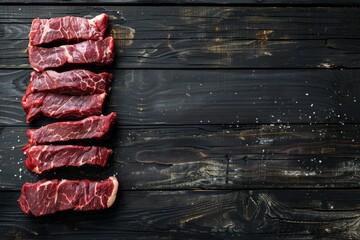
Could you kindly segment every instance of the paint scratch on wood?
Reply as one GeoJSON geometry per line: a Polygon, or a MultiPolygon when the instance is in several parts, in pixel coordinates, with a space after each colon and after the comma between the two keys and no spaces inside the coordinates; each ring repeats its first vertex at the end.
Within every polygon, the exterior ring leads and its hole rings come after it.
{"type": "Polygon", "coordinates": [[[115,24],[117,25],[112,25],[110,29],[110,35],[118,40],[116,41],[115,42],[116,46],[124,47],[131,46],[133,42],[133,40],[135,36],[135,29],[128,27],[115,24]]]}
{"type": "Polygon", "coordinates": [[[272,30],[262,30],[264,31],[257,32],[255,35],[255,39],[257,39],[257,42],[260,46],[260,50],[258,52],[259,55],[262,56],[272,56],[272,53],[266,50],[267,43],[270,35],[275,31],[272,30]]]}

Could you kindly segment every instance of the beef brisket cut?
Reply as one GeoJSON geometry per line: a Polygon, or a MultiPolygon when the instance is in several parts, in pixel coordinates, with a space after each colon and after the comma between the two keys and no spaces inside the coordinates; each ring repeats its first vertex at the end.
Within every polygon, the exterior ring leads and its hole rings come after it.
{"type": "Polygon", "coordinates": [[[38,174],[40,174],[45,171],[54,170],[52,169],[67,166],[76,166],[78,167],[84,165],[99,165],[104,167],[108,159],[112,155],[112,150],[108,149],[104,147],[90,146],[64,145],[40,145],[36,146],[31,146],[25,150],[27,157],[25,164],[30,170],[38,174]]]}
{"type": "Polygon", "coordinates": [[[46,19],[34,19],[32,22],[31,28],[29,36],[29,45],[36,46],[36,45],[47,44],[54,42],[78,42],[82,40],[101,40],[105,33],[108,25],[108,14],[101,14],[92,19],[87,19],[78,17],[70,16],[56,18],[46,19]]]}
{"type": "Polygon", "coordinates": [[[34,46],[29,46],[28,50],[29,52],[29,57],[30,65],[37,71],[44,71],[45,69],[61,67],[68,63],[69,64],[82,64],[95,63],[99,65],[104,65],[109,64],[113,62],[114,54],[114,39],[111,37],[105,38],[107,39],[97,41],[89,40],[72,45],[65,45],[57,47],[49,48],[45,48],[34,46]]]}
{"type": "Polygon", "coordinates": [[[42,115],[47,116],[52,118],[63,119],[75,119],[89,116],[93,115],[97,115],[101,114],[102,110],[102,106],[104,101],[106,97],[106,93],[89,95],[79,96],[65,95],[53,93],[32,93],[23,97],[22,101],[22,105],[24,109],[27,114],[26,119],[27,123],[31,122],[36,118],[42,115]]]}
{"type": "Polygon", "coordinates": [[[37,72],[32,72],[29,84],[25,95],[38,92],[47,92],[63,94],[80,95],[87,95],[105,93],[110,90],[110,84],[112,80],[112,74],[105,72],[98,74],[85,70],[78,69],[60,73],[50,70],[39,73],[37,72]]]}
{"type": "Polygon", "coordinates": [[[54,213],[60,211],[73,209],[78,211],[95,210],[105,209],[111,207],[115,200],[118,188],[118,182],[116,178],[112,176],[102,181],[78,180],[53,180],[49,181],[44,179],[36,183],[25,183],[22,188],[20,197],[18,201],[21,209],[26,214],[31,214],[38,216],[54,213]]]}
{"type": "MultiPolygon", "coordinates": [[[[103,139],[108,136],[111,129],[114,124],[117,117],[116,113],[113,112],[106,116],[92,116],[79,121],[65,122],[58,122],[47,125],[38,129],[30,129],[26,132],[29,138],[29,142],[30,146],[35,145],[57,142],[61,142],[74,140],[95,139],[103,139]]],[[[24,147],[24,149],[28,149],[29,145],[24,147]]]]}

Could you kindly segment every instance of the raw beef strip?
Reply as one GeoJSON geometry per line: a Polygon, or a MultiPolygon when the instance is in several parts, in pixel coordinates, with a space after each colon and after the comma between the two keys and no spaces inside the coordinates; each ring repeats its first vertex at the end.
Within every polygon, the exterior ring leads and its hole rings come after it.
{"type": "Polygon", "coordinates": [[[37,72],[32,72],[29,84],[25,95],[38,92],[48,92],[64,94],[77,95],[89,95],[94,94],[105,93],[110,90],[110,84],[112,80],[112,74],[105,72],[98,74],[85,70],[73,70],[60,73],[50,70],[39,73],[37,72]]]}
{"type": "Polygon", "coordinates": [[[102,110],[102,106],[104,101],[106,97],[106,93],[89,95],[79,96],[64,95],[60,94],[52,93],[32,93],[23,97],[22,101],[22,105],[24,109],[27,114],[26,119],[27,123],[29,123],[39,116],[43,115],[54,118],[61,119],[75,119],[89,116],[93,115],[97,115],[101,114],[102,110]]]}
{"type": "Polygon", "coordinates": [[[86,164],[93,165],[99,165],[104,167],[108,159],[113,151],[104,147],[90,146],[64,145],[54,146],[56,145],[40,145],[38,146],[33,146],[25,150],[27,157],[25,164],[30,170],[38,174],[40,174],[45,171],[51,170],[55,168],[66,166],[81,166],[86,164]]]}
{"type": "Polygon", "coordinates": [[[78,42],[82,40],[101,40],[105,33],[108,25],[108,14],[101,14],[92,19],[87,19],[78,17],[70,16],[56,18],[46,19],[34,19],[32,22],[31,28],[29,36],[29,45],[36,46],[34,45],[48,44],[54,42],[78,42]]]}
{"type": "MultiPolygon", "coordinates": [[[[73,140],[94,139],[103,139],[107,137],[117,117],[115,111],[106,116],[92,116],[79,121],[65,122],[58,122],[47,125],[38,129],[29,129],[27,132],[29,139],[30,146],[33,145],[50,143],[55,142],[61,142],[73,140]]],[[[24,149],[28,149],[29,145],[24,147],[24,149]]]]}
{"type": "Polygon", "coordinates": [[[45,48],[33,46],[29,46],[29,60],[32,67],[37,71],[44,71],[45,69],[61,67],[67,63],[72,64],[80,64],[95,63],[99,65],[104,65],[109,64],[113,62],[114,54],[114,39],[111,37],[105,38],[107,39],[97,41],[91,40],[86,41],[82,42],[72,45],[65,45],[58,47],[49,48],[45,48]]]}
{"type": "Polygon", "coordinates": [[[49,181],[45,179],[35,183],[25,183],[22,188],[20,197],[18,200],[21,210],[26,214],[32,213],[33,215],[38,216],[54,213],[60,211],[73,209],[78,211],[95,210],[105,209],[111,207],[115,200],[118,188],[118,182],[116,178],[112,176],[102,181],[78,180],[53,180],[49,181]]]}

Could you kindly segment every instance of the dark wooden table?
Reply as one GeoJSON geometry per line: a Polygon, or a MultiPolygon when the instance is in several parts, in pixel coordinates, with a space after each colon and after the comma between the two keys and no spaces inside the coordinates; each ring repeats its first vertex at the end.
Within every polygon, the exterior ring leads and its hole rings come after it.
{"type": "Polygon", "coordinates": [[[0,0],[0,239],[116,239],[120,238],[167,239],[360,239],[360,125],[360,17],[360,6],[357,1],[311,1],[255,0],[211,1],[148,1],[125,0],[56,1],[40,0],[28,2],[0,0]],[[32,19],[37,17],[46,18],[70,15],[91,17],[104,12],[110,15],[110,34],[116,38],[116,62],[105,69],[113,73],[115,77],[104,113],[115,111],[121,116],[108,144],[115,152],[107,167],[65,168],[39,176],[28,171],[23,164],[25,157],[21,149],[27,143],[26,130],[30,127],[38,127],[52,121],[47,118],[29,126],[25,123],[25,116],[20,102],[28,83],[31,70],[27,58],[27,37],[32,19]],[[24,182],[34,182],[42,178],[101,179],[114,174],[120,179],[120,190],[117,201],[111,209],[94,212],[62,212],[38,218],[22,214],[17,203],[20,188],[24,182]]]}

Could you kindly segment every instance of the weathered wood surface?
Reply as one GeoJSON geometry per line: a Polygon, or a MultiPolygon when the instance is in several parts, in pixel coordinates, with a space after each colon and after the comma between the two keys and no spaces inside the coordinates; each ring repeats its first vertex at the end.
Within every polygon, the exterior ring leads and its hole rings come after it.
{"type": "Polygon", "coordinates": [[[160,239],[270,239],[356,239],[360,238],[359,229],[360,213],[358,201],[353,201],[360,198],[360,190],[318,191],[288,190],[264,191],[256,190],[252,191],[122,191],[114,206],[110,210],[94,212],[63,212],[38,218],[23,215],[14,203],[19,196],[19,192],[0,192],[1,217],[0,236],[9,239],[74,239],[74,237],[84,239],[160,239]]]}
{"type": "Polygon", "coordinates": [[[45,18],[68,15],[85,16],[90,17],[103,12],[110,13],[110,28],[109,33],[115,37],[117,41],[115,68],[356,68],[360,66],[358,46],[360,33],[360,10],[356,8],[313,8],[307,7],[295,8],[286,8],[286,12],[281,8],[228,7],[224,8],[216,7],[150,7],[100,6],[83,8],[83,6],[45,6],[41,8],[35,8],[31,6],[3,6],[4,12],[0,18],[0,49],[3,56],[0,60],[0,68],[29,68],[26,50],[28,34],[31,20],[36,17],[41,17],[45,18]]]}
{"type": "Polygon", "coordinates": [[[307,7],[292,7],[286,8],[276,7],[272,8],[266,7],[185,7],[172,7],[160,6],[156,7],[146,6],[100,6],[86,7],[66,6],[42,6],[38,9],[31,6],[3,6],[4,12],[0,17],[1,40],[28,40],[28,36],[32,19],[36,17],[44,18],[61,17],[65,14],[89,18],[105,12],[109,15],[109,33],[119,40],[129,38],[126,26],[137,31],[133,40],[188,39],[213,39],[217,38],[224,39],[248,40],[252,39],[273,40],[319,40],[353,38],[359,39],[360,35],[359,26],[360,17],[358,8],[339,8],[321,7],[317,8],[307,7]]]}
{"type": "Polygon", "coordinates": [[[48,0],[29,0],[25,1],[21,0],[0,0],[0,4],[4,4],[8,5],[15,4],[27,4],[31,5],[40,4],[55,5],[62,4],[73,5],[71,4],[79,5],[83,4],[90,5],[100,5],[107,4],[111,5],[118,4],[134,4],[142,6],[145,5],[201,5],[203,6],[210,5],[266,5],[286,6],[293,5],[326,6],[355,6],[359,5],[359,1],[355,0],[290,0],[220,0],[222,1],[216,0],[108,0],[104,1],[94,0],[56,0],[52,1],[48,0]]]}
{"type": "Polygon", "coordinates": [[[264,0],[188,1],[153,1],[131,0],[85,1],[55,1],[39,0],[27,2],[0,0],[0,239],[107,239],[122,238],[159,239],[359,239],[359,166],[360,147],[359,74],[360,10],[357,1],[302,1],[264,0]],[[100,143],[114,149],[114,154],[106,167],[63,168],[38,176],[29,172],[23,163],[26,157],[20,149],[27,143],[26,130],[30,127],[38,127],[51,121],[41,119],[31,126],[25,124],[25,116],[20,102],[28,83],[30,70],[26,53],[27,37],[32,19],[38,17],[48,18],[69,15],[92,17],[105,11],[110,15],[110,33],[116,40],[116,63],[106,68],[89,68],[95,71],[111,70],[115,77],[104,112],[116,111],[120,117],[111,139],[100,143]],[[65,212],[39,218],[22,215],[16,201],[22,184],[27,181],[34,182],[42,178],[101,179],[114,174],[120,179],[119,199],[111,210],[95,212],[65,212]]]}
{"type": "MultiPolygon", "coordinates": [[[[111,92],[105,105],[104,112],[116,111],[120,116],[118,121],[119,125],[188,124],[247,124],[270,123],[356,123],[360,122],[360,70],[227,70],[119,70],[111,71],[114,75],[111,92]]],[[[29,82],[30,70],[0,70],[0,124],[9,125],[28,126],[25,122],[25,114],[20,103],[29,82]]],[[[46,121],[37,121],[37,126],[46,121]]]]}
{"type": "Polygon", "coordinates": [[[12,127],[2,127],[0,133],[0,138],[2,142],[0,150],[0,188],[10,190],[19,190],[25,181],[34,182],[41,178],[81,178],[100,179],[110,175],[117,175],[121,183],[122,189],[130,190],[157,189],[197,189],[280,188],[326,188],[359,187],[359,179],[360,127],[356,125],[297,125],[289,126],[283,125],[231,126],[203,125],[205,126],[171,127],[128,127],[116,128],[110,141],[104,144],[114,149],[114,154],[107,167],[68,168],[58,169],[39,177],[27,170],[22,163],[26,157],[20,149],[28,142],[25,133],[28,128],[12,127]]]}

